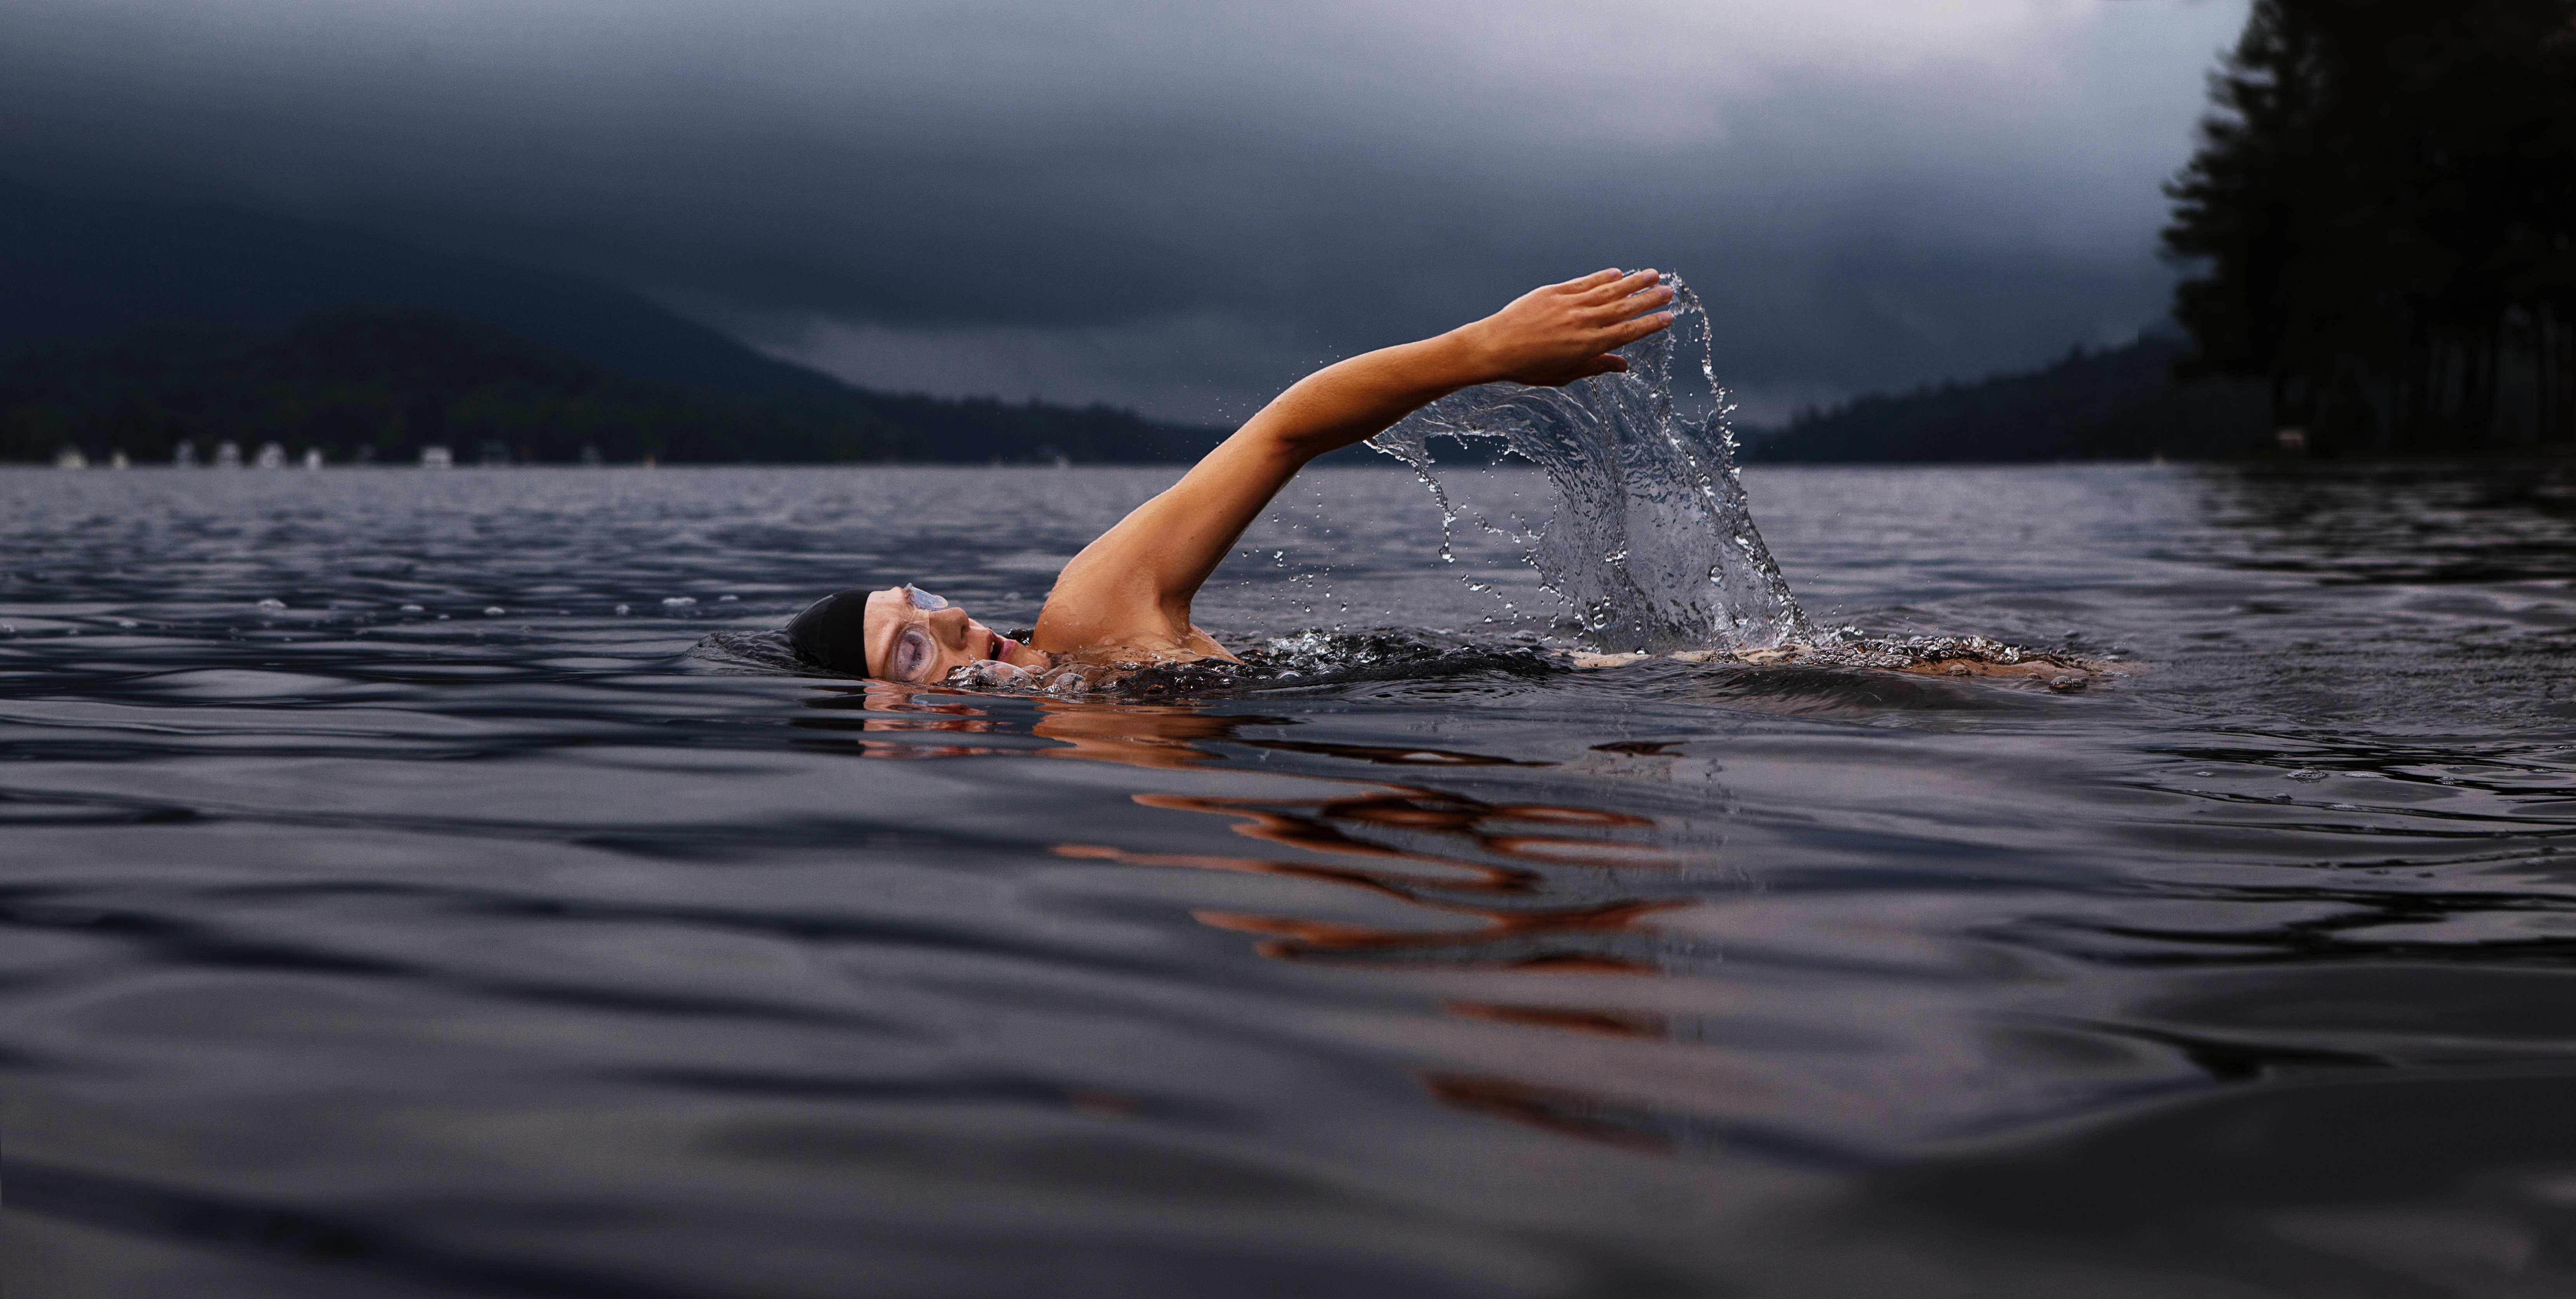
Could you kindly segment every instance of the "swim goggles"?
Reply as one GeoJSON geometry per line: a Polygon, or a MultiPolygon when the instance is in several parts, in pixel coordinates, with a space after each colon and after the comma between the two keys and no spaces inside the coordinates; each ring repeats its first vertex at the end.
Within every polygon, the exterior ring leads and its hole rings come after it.
{"type": "MultiPolygon", "coordinates": [[[[916,683],[925,680],[940,656],[939,646],[926,627],[916,623],[904,628],[890,645],[886,658],[885,675],[894,680],[916,683]]],[[[901,588],[913,608],[927,613],[949,608],[949,601],[907,583],[901,588]]]]}

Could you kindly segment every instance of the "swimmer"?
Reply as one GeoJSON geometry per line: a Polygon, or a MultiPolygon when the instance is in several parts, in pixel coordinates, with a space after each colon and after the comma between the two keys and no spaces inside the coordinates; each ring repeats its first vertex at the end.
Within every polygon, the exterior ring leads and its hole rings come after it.
{"type": "Polygon", "coordinates": [[[1625,273],[1612,269],[1531,291],[1494,314],[1427,340],[1381,349],[1325,367],[1287,389],[1207,455],[1172,487],[1141,505],[1078,553],[1061,571],[1027,644],[1004,637],[941,598],[906,583],[876,591],[846,590],[825,597],[799,614],[787,629],[792,646],[808,661],[845,673],[904,683],[939,683],[961,668],[977,668],[984,680],[1029,680],[1036,673],[1083,663],[1106,678],[1144,664],[1236,657],[1191,621],[1192,599],[1244,531],[1294,475],[1316,457],[1370,438],[1431,401],[1468,387],[1505,380],[1549,388],[1628,368],[1616,350],[1670,326],[1672,292],[1654,269],[1625,273]]]}

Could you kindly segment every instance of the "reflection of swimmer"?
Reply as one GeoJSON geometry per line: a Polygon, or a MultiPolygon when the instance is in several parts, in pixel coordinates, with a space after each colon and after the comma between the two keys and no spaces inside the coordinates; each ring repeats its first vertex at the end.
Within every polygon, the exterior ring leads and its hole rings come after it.
{"type": "MultiPolygon", "coordinates": [[[[1198,746],[1198,741],[1235,739],[1235,732],[1246,725],[1285,725],[1282,718],[1214,713],[1187,706],[1107,705],[1072,699],[1047,699],[1038,703],[1038,716],[1027,732],[1063,746],[1035,750],[1037,756],[1110,762],[1139,767],[1173,769],[1193,767],[1218,760],[1216,752],[1198,746]]],[[[853,693],[836,693],[806,704],[825,711],[864,710],[862,718],[801,718],[794,724],[811,729],[861,732],[864,737],[898,734],[991,734],[1005,727],[985,710],[952,696],[949,703],[923,703],[940,694],[871,684],[853,693]]],[[[871,757],[906,758],[978,756],[1004,751],[988,745],[861,738],[858,749],[871,757]]]]}
{"type": "MultiPolygon", "coordinates": [[[[1342,888],[1409,908],[1388,919],[1355,920],[1346,904],[1313,916],[1196,909],[1191,917],[1211,928],[1254,936],[1254,951],[1275,961],[1545,978],[1544,985],[1517,985],[1507,1000],[1449,998],[1438,1003],[1443,1014],[1506,1031],[1543,1030],[1638,1044],[1706,1040],[1693,1022],[1609,1000],[1599,976],[1654,976],[1688,949],[1658,928],[1659,917],[1708,902],[1700,887],[1664,886],[1655,878],[1677,865],[1652,819],[1607,809],[1539,802],[1489,802],[1461,791],[1371,780],[1326,782],[1323,797],[1148,792],[1130,795],[1138,806],[1228,817],[1236,834],[1285,854],[1151,853],[1098,843],[1052,843],[1056,857],[1125,865],[1233,872],[1342,888]]],[[[1399,766],[1481,769],[1552,765],[1417,747],[1394,748],[1250,738],[1239,731],[1285,725],[1285,719],[1188,706],[1040,699],[1029,733],[1061,744],[1037,754],[1154,769],[1185,769],[1223,760],[1217,742],[1399,766]]],[[[1711,1147],[1732,1133],[1665,1104],[1537,1078],[1445,1067],[1420,1070],[1421,1085],[1441,1103],[1549,1132],[1651,1153],[1678,1153],[1711,1147]]],[[[864,717],[799,719],[819,729],[991,736],[1012,729],[989,711],[945,690],[869,684],[806,701],[823,712],[864,711],[864,717]]],[[[870,757],[942,757],[1029,751],[1013,747],[860,740],[857,748],[870,757]]]]}
{"type": "MultiPolygon", "coordinates": [[[[1104,844],[1057,843],[1057,856],[1128,864],[1242,872],[1345,886],[1431,913],[1396,924],[1202,910],[1192,913],[1203,925],[1261,936],[1257,950],[1270,959],[1587,975],[1637,975],[1659,973],[1666,943],[1649,924],[1660,913],[1701,905],[1700,897],[1639,885],[1638,870],[1659,872],[1678,864],[1649,836],[1655,822],[1608,810],[1539,803],[1492,804],[1460,792],[1373,782],[1317,799],[1166,793],[1132,794],[1140,806],[1227,816],[1242,837],[1321,856],[1325,859],[1136,851],[1104,844]]],[[[1123,713],[1103,710],[1083,756],[1135,765],[1182,766],[1148,750],[1122,750],[1100,744],[1123,713]]],[[[1167,742],[1177,710],[1166,710],[1138,738],[1167,742]]]]}
{"type": "Polygon", "coordinates": [[[797,653],[819,665],[852,674],[912,683],[941,681],[958,668],[990,662],[1002,676],[1078,663],[1110,664],[1234,657],[1191,621],[1192,598],[1243,532],[1292,476],[1316,457],[1374,436],[1422,405],[1467,387],[1504,380],[1551,387],[1627,368],[1615,350],[1669,326],[1672,292],[1651,269],[1626,275],[1610,269],[1526,294],[1499,312],[1435,338],[1375,351],[1320,370],[1289,388],[1199,462],[1180,482],[1130,513],[1064,566],[1026,646],[995,632],[938,597],[909,586],[831,594],[799,614],[787,631],[797,653]]]}

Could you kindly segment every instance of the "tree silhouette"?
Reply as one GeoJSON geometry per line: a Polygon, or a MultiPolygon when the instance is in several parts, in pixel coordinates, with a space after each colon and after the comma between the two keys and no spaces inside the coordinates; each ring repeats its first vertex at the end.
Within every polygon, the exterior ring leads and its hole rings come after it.
{"type": "Polygon", "coordinates": [[[2251,378],[2268,384],[2275,426],[2303,426],[2326,444],[2477,445],[2506,435],[2561,440],[2576,434],[2576,60],[2576,0],[2256,0],[2241,40],[2210,83],[2213,104],[2192,162],[2166,189],[2175,206],[2162,242],[2167,256],[2200,272],[2178,285],[2175,312],[2197,346],[2180,373],[2251,378]],[[2528,376],[2517,397],[2505,387],[2515,373],[2528,376]]]}

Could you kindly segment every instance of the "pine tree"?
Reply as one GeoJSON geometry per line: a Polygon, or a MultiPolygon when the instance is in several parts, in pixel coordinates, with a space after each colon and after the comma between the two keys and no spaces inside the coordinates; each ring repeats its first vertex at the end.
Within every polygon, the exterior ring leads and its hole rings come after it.
{"type": "Polygon", "coordinates": [[[2181,372],[2251,378],[2269,384],[2275,426],[2305,425],[2327,440],[2478,444],[2499,431],[2509,358],[2532,374],[2522,430],[2552,439],[2570,436],[2575,362],[2576,179],[2576,0],[2256,0],[2243,36],[2211,84],[2213,106],[2191,164],[2166,189],[2175,206],[2163,240],[2167,256],[2200,272],[2178,285],[2175,313],[2198,347],[2181,372]]]}

